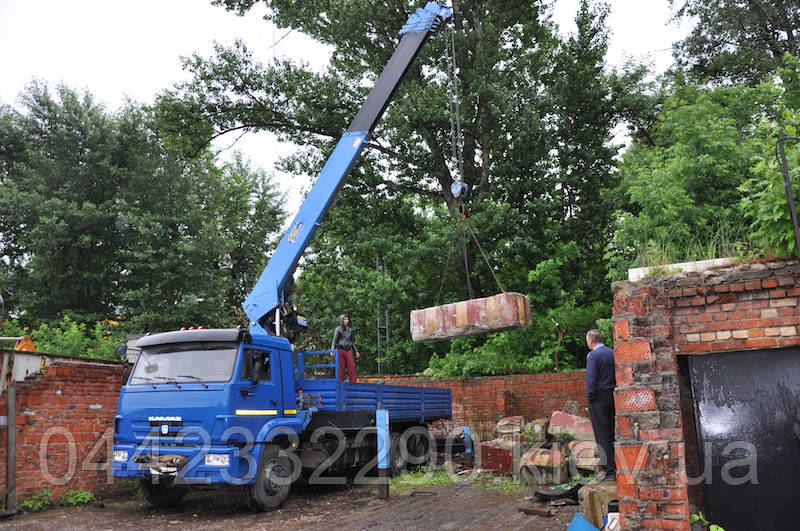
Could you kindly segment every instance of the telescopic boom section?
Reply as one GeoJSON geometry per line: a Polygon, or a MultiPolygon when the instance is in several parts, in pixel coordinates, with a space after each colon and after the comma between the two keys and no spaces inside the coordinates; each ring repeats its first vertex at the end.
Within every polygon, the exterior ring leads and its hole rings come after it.
{"type": "Polygon", "coordinates": [[[284,304],[284,288],[312,237],[346,179],[374,129],[414,60],[429,37],[434,34],[442,22],[452,16],[452,8],[433,2],[428,2],[425,8],[417,9],[400,31],[401,41],[356,116],[328,159],[316,181],[254,287],[243,303],[243,308],[249,320],[251,336],[256,340],[259,336],[274,335],[276,330],[268,330],[268,323],[280,323],[280,316],[273,313],[284,304]]]}

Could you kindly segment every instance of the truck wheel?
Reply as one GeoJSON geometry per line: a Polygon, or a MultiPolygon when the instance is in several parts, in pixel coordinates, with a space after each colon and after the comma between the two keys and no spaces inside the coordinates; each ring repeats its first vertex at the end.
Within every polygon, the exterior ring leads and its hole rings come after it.
{"type": "Polygon", "coordinates": [[[289,495],[291,485],[288,480],[292,475],[291,462],[288,457],[280,455],[282,448],[274,444],[267,444],[264,449],[260,459],[255,484],[242,486],[244,501],[249,508],[255,511],[269,511],[279,508],[285,501],[289,495]]]}
{"type": "Polygon", "coordinates": [[[170,506],[178,504],[188,492],[189,488],[185,487],[168,486],[163,483],[153,484],[150,479],[142,479],[140,482],[141,491],[147,502],[154,506],[170,506]]]}
{"type": "Polygon", "coordinates": [[[401,447],[403,441],[400,433],[396,432],[392,432],[390,440],[390,453],[389,457],[390,465],[390,469],[392,477],[396,477],[402,474],[407,469],[407,450],[405,453],[401,447]]]}
{"type": "Polygon", "coordinates": [[[409,442],[409,454],[414,457],[415,468],[427,463],[430,457],[429,453],[430,451],[430,447],[427,429],[425,434],[419,433],[414,434],[409,442]]]}

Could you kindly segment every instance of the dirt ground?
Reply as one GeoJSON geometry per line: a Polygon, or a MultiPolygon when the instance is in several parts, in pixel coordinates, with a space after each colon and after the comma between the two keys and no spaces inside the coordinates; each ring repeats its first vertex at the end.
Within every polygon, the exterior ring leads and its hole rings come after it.
{"type": "Polygon", "coordinates": [[[565,530],[576,511],[576,506],[555,507],[555,517],[528,515],[518,510],[520,506],[532,506],[533,502],[524,500],[522,496],[488,488],[451,484],[419,488],[392,496],[387,500],[376,499],[377,488],[371,487],[305,487],[294,492],[281,509],[268,513],[252,513],[240,502],[237,494],[231,491],[211,491],[192,493],[179,508],[155,509],[142,500],[127,498],[116,499],[81,507],[55,508],[41,512],[0,519],[0,529],[24,528],[38,530],[61,529],[117,529],[132,528],[264,529],[275,528],[294,530],[431,529],[504,529],[565,530]]]}

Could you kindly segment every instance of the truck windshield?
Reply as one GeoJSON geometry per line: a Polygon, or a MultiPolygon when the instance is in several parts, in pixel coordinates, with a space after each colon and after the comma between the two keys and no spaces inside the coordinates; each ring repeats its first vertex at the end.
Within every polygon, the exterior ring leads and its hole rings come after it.
{"type": "Polygon", "coordinates": [[[238,349],[237,343],[218,343],[182,343],[154,346],[143,348],[129,379],[129,385],[147,385],[163,383],[224,382],[231,379],[238,349]]]}

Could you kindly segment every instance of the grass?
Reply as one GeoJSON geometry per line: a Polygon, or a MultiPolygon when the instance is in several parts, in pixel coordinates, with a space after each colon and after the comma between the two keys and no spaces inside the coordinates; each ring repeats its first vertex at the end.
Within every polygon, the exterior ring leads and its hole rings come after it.
{"type": "Polygon", "coordinates": [[[743,259],[761,254],[761,250],[752,242],[748,231],[741,228],[720,227],[707,239],[701,240],[679,241],[663,238],[658,238],[643,242],[637,253],[638,267],[666,266],[671,264],[727,257],[733,257],[743,259]]]}
{"type": "Polygon", "coordinates": [[[397,495],[415,489],[442,485],[461,484],[466,483],[473,487],[497,490],[514,494],[523,494],[528,489],[527,485],[508,476],[496,476],[490,473],[484,473],[473,476],[453,476],[443,469],[439,469],[432,472],[426,469],[409,471],[400,476],[393,478],[390,484],[390,494],[397,495]]]}
{"type": "Polygon", "coordinates": [[[431,472],[429,469],[419,469],[406,472],[399,476],[392,478],[390,485],[390,494],[398,494],[421,487],[428,487],[432,486],[453,484],[454,482],[450,475],[444,470],[436,470],[431,472]]]}
{"type": "Polygon", "coordinates": [[[524,493],[528,490],[528,486],[525,483],[508,476],[494,476],[487,474],[479,475],[472,485],[476,487],[484,488],[506,492],[513,494],[520,495],[524,493]]]}

